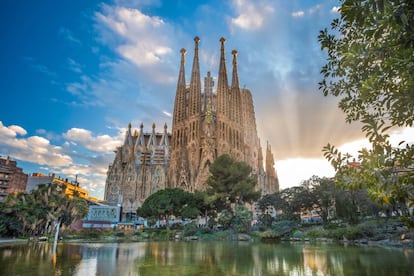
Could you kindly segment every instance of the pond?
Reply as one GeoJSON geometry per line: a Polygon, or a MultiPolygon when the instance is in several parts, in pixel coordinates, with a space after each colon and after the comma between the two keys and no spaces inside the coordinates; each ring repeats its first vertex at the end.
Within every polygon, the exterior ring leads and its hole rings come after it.
{"type": "Polygon", "coordinates": [[[404,249],[368,247],[358,247],[327,244],[281,243],[273,244],[242,242],[150,242],[128,243],[62,243],[58,244],[56,256],[53,258],[53,245],[48,243],[6,245],[0,247],[0,275],[199,275],[318,275],[414,275],[414,249],[404,249]]]}

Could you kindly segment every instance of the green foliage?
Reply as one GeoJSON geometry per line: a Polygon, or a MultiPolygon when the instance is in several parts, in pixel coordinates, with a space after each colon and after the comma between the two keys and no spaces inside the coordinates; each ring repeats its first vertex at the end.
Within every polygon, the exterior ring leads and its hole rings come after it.
{"type": "Polygon", "coordinates": [[[150,238],[151,240],[162,241],[166,241],[174,239],[175,231],[167,229],[159,229],[156,231],[152,232],[150,238]]]}
{"type": "Polygon", "coordinates": [[[207,181],[208,188],[206,193],[211,197],[218,212],[224,209],[231,210],[231,204],[239,205],[245,203],[250,203],[256,200],[260,197],[260,193],[254,190],[257,183],[257,178],[251,174],[252,170],[250,166],[247,163],[233,160],[229,155],[225,154],[220,156],[211,164],[210,169],[211,174],[207,181]]]}
{"type": "Polygon", "coordinates": [[[196,224],[197,223],[192,222],[185,225],[183,231],[183,235],[184,237],[191,236],[195,236],[199,230],[199,229],[196,224]]]}
{"type": "Polygon", "coordinates": [[[225,209],[219,213],[218,216],[218,224],[222,226],[223,229],[228,229],[230,228],[233,216],[233,214],[229,211],[226,209],[225,209]]]}
{"type": "Polygon", "coordinates": [[[272,225],[272,231],[280,237],[289,235],[294,230],[298,227],[297,223],[293,221],[285,220],[281,221],[273,222],[272,225]]]}
{"type": "Polygon", "coordinates": [[[271,215],[267,214],[262,214],[259,216],[259,220],[260,224],[259,227],[270,227],[273,221],[275,220],[271,215]]]}
{"type": "Polygon", "coordinates": [[[281,236],[277,233],[271,230],[266,230],[268,231],[261,232],[259,235],[260,239],[264,241],[271,240],[280,240],[281,236]]]}
{"type": "Polygon", "coordinates": [[[337,192],[335,201],[336,203],[336,212],[337,218],[342,219],[353,225],[358,223],[361,217],[370,216],[378,216],[378,214],[382,209],[382,207],[370,199],[366,190],[364,189],[360,189],[358,190],[342,190],[337,192]]]}
{"type": "Polygon", "coordinates": [[[413,126],[414,115],[414,2],[410,0],[392,1],[369,0],[365,1],[341,0],[341,19],[335,19],[331,24],[333,35],[326,29],[321,31],[318,38],[322,49],[328,52],[327,64],[322,67],[323,80],[319,84],[324,96],[331,95],[340,98],[339,107],[346,115],[347,122],[358,121],[363,123],[362,129],[371,144],[372,149],[361,149],[358,158],[340,152],[333,146],[329,144],[323,149],[325,157],[330,161],[336,172],[335,180],[338,186],[350,191],[355,191],[366,188],[370,197],[379,204],[390,207],[401,206],[402,211],[407,215],[409,206],[414,205],[414,145],[405,145],[403,140],[398,147],[392,147],[389,140],[390,127],[413,126]]]}
{"type": "Polygon", "coordinates": [[[10,194],[6,201],[0,205],[1,213],[0,225],[1,235],[10,236],[23,236],[44,235],[51,232],[53,224],[58,221],[65,225],[69,225],[73,222],[84,217],[87,214],[88,208],[87,202],[83,199],[77,198],[70,199],[57,184],[42,184],[35,190],[28,194],[24,193],[15,194],[10,194]]]}
{"type": "Polygon", "coordinates": [[[371,238],[375,236],[377,232],[377,227],[373,225],[359,224],[359,225],[330,229],[326,234],[328,238],[331,238],[337,240],[342,240],[345,238],[349,240],[355,240],[365,238],[371,238]]]}
{"type": "Polygon", "coordinates": [[[316,227],[318,228],[312,228],[305,232],[305,237],[312,239],[322,238],[327,236],[327,231],[320,227],[316,227]]]}
{"type": "Polygon", "coordinates": [[[198,209],[192,205],[190,205],[194,203],[194,199],[193,194],[190,193],[178,188],[169,188],[160,190],[148,197],[140,208],[137,209],[137,214],[142,217],[150,218],[167,219],[171,216],[181,217],[183,213],[192,217],[196,216],[198,209]]]}
{"type": "Polygon", "coordinates": [[[293,233],[293,238],[298,239],[302,239],[303,237],[303,232],[299,230],[295,231],[293,233]]]}
{"type": "Polygon", "coordinates": [[[253,217],[252,212],[243,207],[239,207],[236,209],[236,213],[232,220],[231,225],[234,230],[239,233],[246,233],[250,230],[252,218],[253,217]]]}
{"type": "Polygon", "coordinates": [[[410,0],[388,1],[368,0],[364,1],[342,0],[342,5],[340,11],[341,18],[333,20],[331,24],[333,34],[329,33],[327,29],[320,31],[318,38],[322,49],[327,51],[328,55],[327,64],[322,67],[321,72],[324,78],[319,84],[324,95],[330,94],[340,98],[339,107],[345,112],[347,121],[363,120],[369,118],[388,118],[391,125],[408,126],[413,125],[414,115],[414,98],[412,93],[414,86],[414,2],[410,0]]]}
{"type": "Polygon", "coordinates": [[[193,219],[198,217],[199,214],[200,216],[200,210],[197,208],[193,206],[186,206],[181,213],[181,216],[184,218],[191,218],[193,219]]]}
{"type": "Polygon", "coordinates": [[[317,213],[321,218],[324,225],[327,223],[328,219],[329,212],[334,209],[335,203],[335,196],[337,192],[336,190],[335,183],[332,179],[326,178],[322,178],[314,176],[309,179],[303,182],[302,185],[308,191],[307,198],[308,203],[307,206],[310,210],[311,209],[317,213]]]}
{"type": "Polygon", "coordinates": [[[310,191],[307,187],[303,186],[297,186],[295,187],[287,188],[273,194],[266,195],[261,198],[258,202],[259,207],[264,213],[268,207],[273,207],[277,211],[281,211],[281,215],[278,215],[277,219],[300,221],[300,212],[308,209],[312,208],[314,200],[310,191]]]}

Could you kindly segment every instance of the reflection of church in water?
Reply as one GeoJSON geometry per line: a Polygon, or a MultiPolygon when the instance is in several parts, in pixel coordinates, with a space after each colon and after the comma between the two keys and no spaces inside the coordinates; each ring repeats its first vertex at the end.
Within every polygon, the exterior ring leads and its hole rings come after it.
{"type": "Polygon", "coordinates": [[[162,133],[155,132],[156,125],[152,125],[152,131],[145,134],[142,123],[139,131],[133,131],[129,124],[123,145],[117,148],[115,158],[108,170],[105,191],[105,200],[111,203],[122,203],[123,212],[135,212],[147,197],[158,190],[169,187],[178,187],[191,192],[205,189],[211,163],[220,155],[227,154],[237,160],[247,162],[252,168],[252,173],[258,175],[258,184],[256,189],[264,194],[272,193],[278,191],[279,186],[270,145],[266,145],[265,161],[262,152],[256,129],[256,122],[252,96],[250,91],[239,86],[237,67],[237,51],[232,50],[232,78],[229,86],[225,59],[224,38],[220,39],[221,45],[221,53],[216,91],[213,91],[214,81],[209,71],[204,79],[204,87],[202,91],[199,63],[199,38],[196,37],[190,84],[185,83],[185,49],[181,49],[181,61],[174,106],[172,134],[168,133],[166,124],[162,133]]]}

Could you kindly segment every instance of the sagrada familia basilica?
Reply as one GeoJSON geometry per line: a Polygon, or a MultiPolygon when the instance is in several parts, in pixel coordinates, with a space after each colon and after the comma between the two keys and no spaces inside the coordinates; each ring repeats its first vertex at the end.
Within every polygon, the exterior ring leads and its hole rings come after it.
{"type": "Polygon", "coordinates": [[[237,50],[232,50],[232,79],[229,85],[225,54],[225,38],[220,38],[221,48],[217,85],[214,91],[214,79],[209,71],[204,78],[204,83],[202,87],[199,60],[199,43],[200,39],[196,36],[190,84],[185,81],[185,49],[181,49],[181,61],[176,92],[171,133],[169,133],[165,123],[163,132],[159,133],[155,130],[156,126],[152,124],[152,131],[145,134],[142,123],[139,130],[132,130],[131,124],[129,124],[123,145],[116,149],[115,159],[108,169],[105,190],[105,200],[109,203],[117,203],[122,205],[124,213],[135,213],[137,208],[141,206],[145,199],[158,190],[170,187],[177,187],[192,192],[206,189],[206,181],[209,176],[209,167],[217,157],[223,154],[228,154],[234,159],[248,163],[252,169],[252,173],[258,177],[256,190],[261,191],[262,195],[276,192],[280,189],[278,179],[274,166],[274,160],[270,145],[266,143],[265,158],[263,156],[259,138],[257,133],[254,106],[251,92],[247,89],[240,87],[237,68],[237,50]]]}

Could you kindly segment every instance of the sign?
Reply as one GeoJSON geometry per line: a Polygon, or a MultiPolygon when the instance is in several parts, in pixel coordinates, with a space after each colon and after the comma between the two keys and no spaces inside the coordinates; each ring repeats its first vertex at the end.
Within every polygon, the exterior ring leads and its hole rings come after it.
{"type": "Polygon", "coordinates": [[[90,206],[89,208],[88,215],[87,219],[91,221],[102,221],[115,222],[119,222],[120,220],[120,207],[112,206],[90,206]]]}

